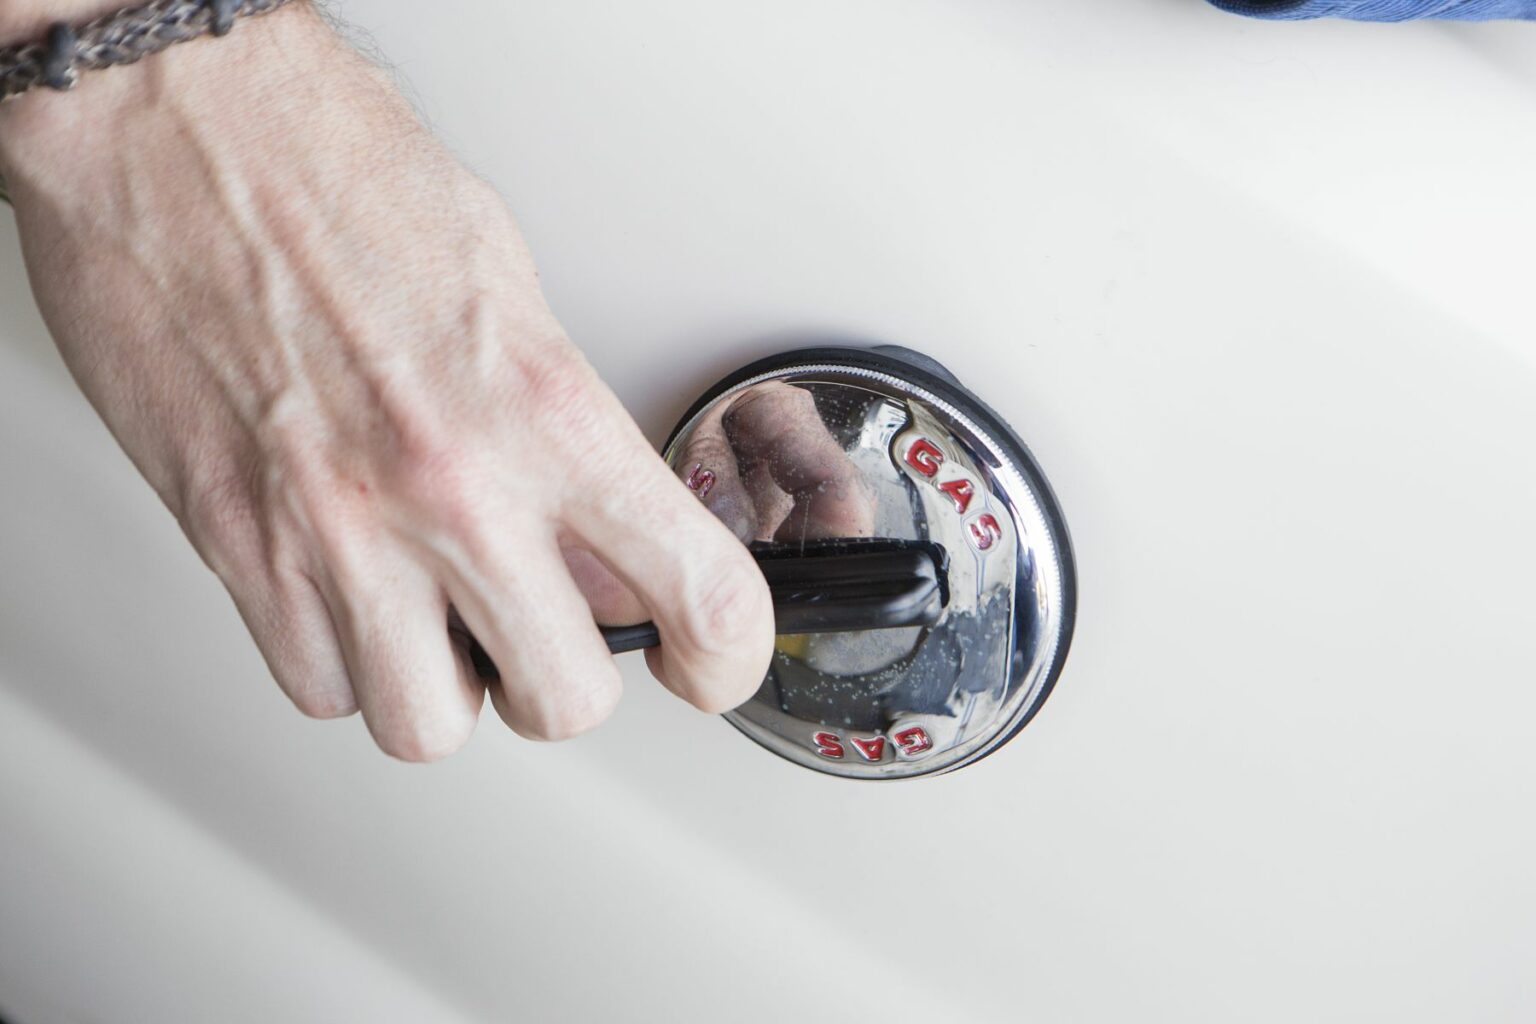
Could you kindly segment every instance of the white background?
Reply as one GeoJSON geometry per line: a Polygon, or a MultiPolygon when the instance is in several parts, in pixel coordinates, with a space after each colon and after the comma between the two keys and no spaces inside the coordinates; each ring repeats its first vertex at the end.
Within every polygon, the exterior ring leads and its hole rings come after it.
{"type": "Polygon", "coordinates": [[[271,684],[231,605],[68,381],[31,307],[9,218],[0,222],[0,1005],[21,1024],[73,1021],[1297,1021],[1525,1021],[1536,1015],[1536,742],[1536,471],[1536,321],[1531,298],[1536,215],[1536,25],[1249,23],[1192,0],[685,0],[528,2],[351,0],[344,15],[370,30],[455,150],[503,191],[519,213],[562,322],[656,439],[702,387],[742,362],[807,340],[897,341],[939,356],[1014,423],[1053,479],[1073,530],[1082,578],[1077,640],[1060,687],[1036,722],[1002,753],[956,776],[893,786],[856,785],[792,768],[664,694],[629,657],[624,706],[604,730],[564,746],[526,745],[488,718],[465,753],[429,769],[393,763],[374,751],[360,723],[303,720],[271,684]]]}

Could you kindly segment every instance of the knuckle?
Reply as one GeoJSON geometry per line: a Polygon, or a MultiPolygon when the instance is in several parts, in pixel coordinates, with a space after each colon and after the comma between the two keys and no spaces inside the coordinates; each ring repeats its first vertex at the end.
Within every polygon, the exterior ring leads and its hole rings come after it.
{"type": "Polygon", "coordinates": [[[557,742],[571,739],[595,729],[610,717],[618,703],[619,691],[617,684],[593,687],[580,693],[563,693],[553,700],[541,702],[524,717],[519,731],[527,738],[543,742],[557,742]]]}
{"type": "Polygon", "coordinates": [[[367,453],[359,479],[350,484],[355,493],[340,492],[335,496],[343,505],[356,501],[361,507],[377,509],[368,485],[377,482],[384,506],[452,529],[468,517],[475,506],[482,482],[486,479],[487,455],[490,448],[483,433],[465,420],[420,382],[392,381],[388,387],[381,385],[376,396],[378,408],[377,446],[367,453]]]}
{"type": "Polygon", "coordinates": [[[358,709],[354,696],[349,690],[301,690],[290,693],[291,699],[300,712],[310,718],[324,720],[346,717],[355,713],[358,709]]]}
{"type": "Polygon", "coordinates": [[[686,601],[681,620],[684,631],[684,643],[693,650],[711,657],[734,655],[743,650],[743,644],[771,634],[770,602],[766,583],[743,553],[716,559],[695,600],[686,601]]]}
{"type": "Polygon", "coordinates": [[[411,529],[425,529],[467,547],[472,558],[487,559],[496,524],[487,521],[487,509],[496,507],[493,483],[497,475],[478,454],[478,447],[449,442],[445,440],[419,444],[404,453],[395,466],[394,494],[411,529]]]}
{"type": "Polygon", "coordinates": [[[517,360],[516,367],[518,390],[531,411],[567,413],[580,409],[589,403],[594,381],[591,369],[575,349],[564,343],[539,346],[537,350],[517,360]]]}
{"type": "Polygon", "coordinates": [[[435,523],[451,534],[460,536],[472,533],[481,520],[485,506],[484,499],[470,482],[461,457],[447,456],[417,474],[412,484],[414,508],[427,512],[426,522],[435,523]]]}
{"type": "Polygon", "coordinates": [[[555,450],[566,455],[593,456],[613,446],[613,426],[625,419],[613,415],[617,402],[579,352],[567,343],[542,346],[538,352],[518,361],[516,393],[518,407],[530,421],[543,425],[544,435],[555,450]]]}
{"type": "Polygon", "coordinates": [[[418,425],[397,431],[396,453],[391,468],[393,490],[413,509],[431,509],[436,517],[453,524],[467,516],[475,503],[474,485],[476,470],[473,449],[466,439],[454,437],[448,430],[418,425]]]}
{"type": "Polygon", "coordinates": [[[407,720],[393,723],[393,727],[375,732],[376,743],[384,753],[400,761],[411,763],[429,763],[442,760],[460,750],[468,740],[473,730],[473,724],[417,715],[407,720]]]}

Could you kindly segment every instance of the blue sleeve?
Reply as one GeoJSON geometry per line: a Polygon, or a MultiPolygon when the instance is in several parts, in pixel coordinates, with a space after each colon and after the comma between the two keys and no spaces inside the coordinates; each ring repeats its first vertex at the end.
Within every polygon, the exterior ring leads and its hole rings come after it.
{"type": "Polygon", "coordinates": [[[1514,19],[1536,19],[1536,0],[1210,0],[1215,6],[1228,11],[1260,18],[1290,20],[1326,17],[1339,17],[1370,21],[1402,21],[1426,18],[1473,20],[1514,19]]]}

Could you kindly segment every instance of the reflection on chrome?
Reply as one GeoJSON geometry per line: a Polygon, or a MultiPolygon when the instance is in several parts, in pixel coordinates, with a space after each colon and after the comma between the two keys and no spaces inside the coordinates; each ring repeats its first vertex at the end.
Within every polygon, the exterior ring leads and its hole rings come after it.
{"type": "Polygon", "coordinates": [[[1055,502],[1026,450],[988,410],[929,362],[906,372],[903,350],[815,350],[816,362],[795,361],[795,354],[714,396],[681,427],[666,450],[667,460],[709,508],[744,541],[795,545],[830,538],[875,537],[934,542],[946,552],[948,603],[934,626],[779,637],[771,669],[755,697],[728,717],[738,728],[779,755],[825,773],[857,778],[901,778],[947,771],[977,760],[1011,738],[1043,702],[1064,659],[1071,632],[1073,592],[1071,556],[1055,502]]]}

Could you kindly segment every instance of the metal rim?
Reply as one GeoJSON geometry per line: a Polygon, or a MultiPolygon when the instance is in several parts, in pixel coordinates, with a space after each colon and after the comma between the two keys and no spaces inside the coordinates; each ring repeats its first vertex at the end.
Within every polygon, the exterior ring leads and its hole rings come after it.
{"type": "MultiPolygon", "coordinates": [[[[1076,566],[1070,536],[1054,493],[1034,457],[1006,421],[939,364],[914,351],[908,359],[904,350],[815,347],[791,351],[757,361],[721,379],[694,402],[668,436],[662,455],[670,460],[676,440],[688,430],[703,411],[723,396],[766,380],[794,373],[841,372],[885,384],[938,406],[989,444],[1000,461],[998,468],[1016,476],[1052,546],[1060,610],[1044,672],[1032,699],[1025,699],[1015,719],[968,756],[938,767],[901,776],[847,774],[808,764],[819,774],[870,781],[898,781],[947,773],[984,759],[1011,740],[1034,718],[1051,694],[1064,667],[1074,633],[1077,595],[1076,566]],[[938,372],[914,360],[933,363],[938,372]]],[[[729,714],[726,720],[753,741],[785,759],[783,755],[729,714]]]]}

